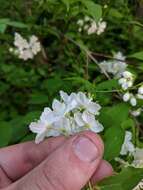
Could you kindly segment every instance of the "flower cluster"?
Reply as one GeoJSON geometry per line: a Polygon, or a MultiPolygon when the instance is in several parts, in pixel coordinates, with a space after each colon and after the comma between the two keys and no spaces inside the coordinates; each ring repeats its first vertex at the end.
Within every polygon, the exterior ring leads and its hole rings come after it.
{"type": "Polygon", "coordinates": [[[134,146],[131,140],[132,140],[132,133],[130,131],[126,131],[125,136],[124,142],[122,146],[120,154],[123,155],[127,155],[129,152],[130,154],[134,152],[135,150],[134,146]]]}
{"type": "Polygon", "coordinates": [[[83,93],[82,92],[68,94],[62,91],[60,91],[61,101],[54,99],[52,105],[52,110],[48,107],[44,109],[43,113],[41,114],[40,119],[36,122],[32,122],[29,127],[32,132],[37,133],[36,139],[35,141],[36,143],[40,143],[46,137],[52,136],[67,135],[71,135],[84,130],[90,130],[96,133],[100,132],[103,130],[103,126],[96,120],[95,116],[98,115],[101,108],[100,105],[95,102],[93,102],[91,98],[89,98],[83,93]]]}
{"type": "Polygon", "coordinates": [[[133,86],[134,78],[132,73],[128,71],[124,71],[122,74],[121,78],[118,80],[120,81],[118,81],[121,86],[123,90],[127,90],[129,88],[133,86]]]}
{"type": "MultiPolygon", "coordinates": [[[[123,96],[123,100],[124,102],[128,102],[129,101],[132,106],[136,106],[137,105],[137,101],[136,98],[132,93],[126,92],[123,96]]],[[[135,113],[134,111],[133,113],[135,113]]]]}
{"type": "Polygon", "coordinates": [[[18,58],[25,60],[25,61],[29,59],[33,59],[35,55],[37,55],[41,50],[41,45],[38,39],[35,35],[32,35],[29,40],[29,41],[22,37],[19,33],[15,33],[14,42],[15,48],[10,48],[10,52],[11,52],[18,56],[18,58]]]}
{"type": "Polygon", "coordinates": [[[82,20],[80,18],[80,21],[79,19],[77,23],[79,27],[78,31],[80,32],[85,31],[86,31],[88,35],[90,35],[96,33],[98,35],[102,34],[105,30],[107,26],[107,23],[101,19],[100,18],[99,22],[97,22],[91,18],[87,16],[82,20]]]}
{"type": "Polygon", "coordinates": [[[106,61],[104,60],[103,62],[99,63],[101,68],[106,72],[113,75],[115,78],[119,78],[124,71],[126,70],[127,66],[126,62],[125,61],[125,57],[121,52],[117,52],[113,57],[113,60],[106,61]]]}
{"type": "Polygon", "coordinates": [[[126,167],[131,166],[135,168],[143,168],[143,149],[137,147],[136,148],[132,142],[132,133],[130,131],[126,131],[123,145],[122,146],[120,153],[120,155],[124,156],[128,154],[133,157],[133,159],[132,163],[127,162],[120,158],[116,158],[115,160],[119,162],[125,166],[126,167]]]}
{"type": "MultiPolygon", "coordinates": [[[[143,85],[138,88],[137,93],[133,94],[133,93],[129,91],[133,89],[130,88],[133,87],[134,81],[134,76],[131,72],[127,71],[124,71],[122,74],[122,76],[118,81],[121,86],[123,91],[125,91],[123,95],[123,101],[126,102],[131,102],[129,103],[133,106],[137,106],[137,99],[143,99],[143,85]]],[[[138,108],[138,109],[133,111],[132,114],[134,116],[139,116],[142,110],[142,108],[138,108]]]]}

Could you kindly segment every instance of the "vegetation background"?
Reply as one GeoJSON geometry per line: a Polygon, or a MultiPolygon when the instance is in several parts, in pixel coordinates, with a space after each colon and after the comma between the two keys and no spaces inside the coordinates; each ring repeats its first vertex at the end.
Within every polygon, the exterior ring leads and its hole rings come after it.
{"type": "Polygon", "coordinates": [[[67,92],[80,91],[86,91],[92,94],[103,107],[99,120],[104,124],[105,129],[102,135],[105,142],[105,158],[112,163],[116,171],[120,173],[116,176],[99,184],[99,189],[106,190],[112,189],[121,190],[121,189],[128,190],[132,189],[143,177],[143,169],[128,168],[124,169],[115,162],[114,158],[119,156],[120,150],[123,143],[125,131],[128,129],[132,131],[134,144],[143,147],[143,131],[142,127],[143,121],[143,115],[141,114],[137,121],[129,115],[130,106],[117,98],[113,90],[120,88],[115,79],[108,79],[102,74],[97,65],[97,61],[109,60],[113,58],[113,54],[120,51],[127,57],[127,62],[131,70],[136,74],[138,82],[143,80],[143,0],[24,0],[26,1],[18,0],[0,0],[0,147],[1,147],[34,139],[35,135],[31,134],[28,128],[29,123],[39,117],[41,112],[45,106],[49,106],[54,98],[58,97],[58,93],[61,89],[67,92]],[[13,44],[15,31],[27,38],[34,34],[38,37],[42,45],[42,51],[32,60],[24,61],[19,59],[10,53],[9,49],[13,44]],[[87,15],[98,21],[102,17],[107,23],[107,28],[103,34],[99,35],[89,35],[83,32],[78,32],[78,28],[77,21],[87,15]]]}

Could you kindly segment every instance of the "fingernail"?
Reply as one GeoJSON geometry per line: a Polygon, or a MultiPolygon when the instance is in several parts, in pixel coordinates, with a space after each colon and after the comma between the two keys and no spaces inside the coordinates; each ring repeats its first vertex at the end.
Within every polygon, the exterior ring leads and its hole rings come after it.
{"type": "Polygon", "coordinates": [[[98,158],[99,156],[99,152],[95,144],[87,137],[80,137],[76,139],[73,144],[74,151],[76,156],[81,160],[87,162],[92,162],[98,158]]]}

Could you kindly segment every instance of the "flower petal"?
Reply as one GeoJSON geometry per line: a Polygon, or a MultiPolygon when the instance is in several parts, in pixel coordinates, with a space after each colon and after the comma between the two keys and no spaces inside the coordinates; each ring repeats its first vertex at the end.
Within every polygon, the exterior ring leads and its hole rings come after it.
{"type": "Polygon", "coordinates": [[[44,125],[41,125],[43,124],[39,121],[37,122],[32,122],[29,126],[30,131],[32,131],[34,133],[39,133],[44,129],[44,125]]]}
{"type": "Polygon", "coordinates": [[[79,112],[74,114],[74,118],[78,126],[79,125],[81,127],[85,125],[85,123],[82,117],[82,114],[79,112]]]}
{"type": "Polygon", "coordinates": [[[35,139],[35,143],[38,144],[43,141],[46,136],[46,134],[47,130],[44,130],[44,131],[38,134],[37,135],[35,139]]]}
{"type": "Polygon", "coordinates": [[[98,115],[99,115],[99,111],[101,108],[102,107],[98,104],[93,102],[90,102],[87,108],[88,111],[93,114],[98,115]]]}

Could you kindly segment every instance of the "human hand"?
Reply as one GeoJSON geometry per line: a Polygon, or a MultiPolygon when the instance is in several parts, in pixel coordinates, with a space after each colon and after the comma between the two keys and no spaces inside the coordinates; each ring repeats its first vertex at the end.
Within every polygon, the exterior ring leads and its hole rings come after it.
{"type": "Polygon", "coordinates": [[[70,137],[62,137],[50,138],[38,145],[32,142],[25,143],[11,146],[6,148],[0,149],[0,189],[5,190],[80,190],[90,179],[93,184],[94,183],[112,174],[112,168],[106,161],[102,160],[103,152],[104,151],[103,144],[99,136],[91,132],[87,131],[70,137]]]}

